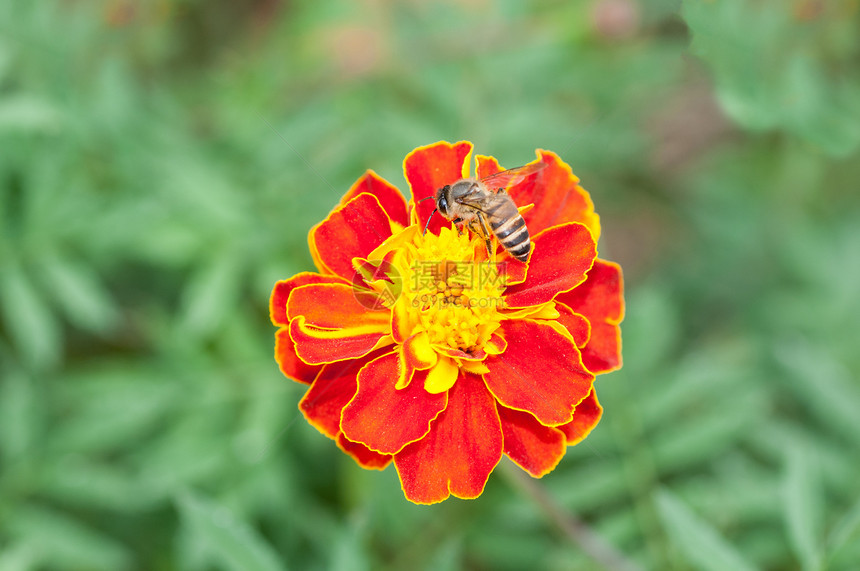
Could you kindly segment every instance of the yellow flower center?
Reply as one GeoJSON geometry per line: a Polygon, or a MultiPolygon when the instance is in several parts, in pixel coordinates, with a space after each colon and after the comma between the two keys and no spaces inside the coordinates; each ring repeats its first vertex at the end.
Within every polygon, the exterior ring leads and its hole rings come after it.
{"type": "Polygon", "coordinates": [[[455,229],[443,228],[439,235],[430,234],[418,236],[411,246],[413,256],[403,283],[403,295],[407,298],[408,319],[413,326],[427,332],[431,344],[443,345],[469,353],[481,349],[498,327],[502,316],[497,311],[503,307],[502,293],[505,285],[505,276],[499,273],[494,262],[476,260],[476,253],[484,250],[484,240],[468,233],[459,234],[455,229]]]}

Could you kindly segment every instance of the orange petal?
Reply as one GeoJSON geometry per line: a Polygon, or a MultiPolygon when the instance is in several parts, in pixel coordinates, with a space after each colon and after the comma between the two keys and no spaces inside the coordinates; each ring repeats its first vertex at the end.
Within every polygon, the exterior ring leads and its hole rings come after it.
{"type": "MultiPolygon", "coordinates": [[[[484,349],[477,349],[470,354],[459,349],[453,348],[447,345],[433,344],[432,346],[435,351],[440,354],[451,358],[469,361],[481,361],[486,357],[486,353],[484,349]]],[[[497,336],[493,338],[493,342],[498,347],[503,345],[504,341],[497,336]]]]}
{"type": "Polygon", "coordinates": [[[413,369],[425,370],[434,366],[438,359],[438,355],[433,349],[429,341],[429,337],[426,332],[422,331],[410,337],[404,343],[401,348],[402,354],[408,369],[413,369]]]}
{"type": "Polygon", "coordinates": [[[371,327],[375,330],[388,330],[389,313],[387,309],[371,310],[364,306],[356,297],[352,287],[343,283],[311,284],[294,288],[288,300],[287,316],[290,321],[302,315],[307,324],[318,328],[337,329],[364,327],[371,327]]]}
{"type": "Polygon", "coordinates": [[[398,189],[372,170],[368,170],[365,174],[356,181],[341,200],[341,204],[345,204],[355,197],[362,193],[369,193],[376,197],[391,220],[404,227],[408,225],[408,218],[406,200],[398,189]]]}
{"type": "Polygon", "coordinates": [[[507,341],[502,337],[494,333],[493,333],[485,346],[485,350],[486,354],[491,355],[495,355],[503,353],[507,348],[507,341]]]}
{"type": "Polygon", "coordinates": [[[351,260],[356,257],[364,258],[392,234],[390,219],[376,197],[367,193],[362,193],[332,211],[326,219],[311,230],[309,237],[309,244],[315,261],[321,272],[340,276],[350,281],[355,273],[351,260]]]}
{"type": "Polygon", "coordinates": [[[276,333],[275,358],[283,374],[294,381],[310,384],[321,370],[321,366],[306,365],[296,354],[294,344],[292,340],[289,336],[289,332],[287,328],[282,328],[276,333]]]}
{"type": "Polygon", "coordinates": [[[404,389],[396,390],[394,380],[399,375],[400,361],[397,352],[390,352],[363,366],[358,376],[358,391],[343,411],[341,419],[341,428],[349,440],[362,443],[372,450],[384,454],[394,454],[408,444],[421,439],[429,432],[431,421],[437,417],[447,404],[447,394],[431,394],[424,390],[422,382],[412,382],[404,389]]]}
{"type": "Polygon", "coordinates": [[[462,361],[459,363],[459,367],[462,372],[466,372],[475,374],[480,376],[488,372],[489,370],[483,362],[479,361],[462,361]]]}
{"type": "Polygon", "coordinates": [[[485,362],[490,372],[484,375],[487,386],[500,403],[507,407],[532,413],[542,425],[553,426],[569,422],[578,403],[587,396],[591,389],[594,376],[583,367],[579,352],[574,343],[548,325],[522,319],[522,321],[504,321],[501,325],[502,334],[508,343],[507,351],[500,355],[489,356],[485,362]]]}
{"type": "Polygon", "coordinates": [[[398,343],[404,343],[412,334],[415,323],[413,322],[412,313],[410,310],[410,300],[408,296],[402,295],[395,300],[391,310],[390,321],[390,327],[394,340],[398,343]]]}
{"type": "Polygon", "coordinates": [[[559,295],[558,299],[574,311],[586,317],[591,324],[591,333],[588,342],[583,348],[582,352],[584,365],[593,373],[603,373],[619,369],[622,365],[621,348],[621,334],[619,324],[624,316],[623,279],[620,266],[612,262],[597,259],[588,274],[586,281],[574,289],[559,295]]]}
{"type": "Polygon", "coordinates": [[[522,319],[542,319],[547,320],[559,318],[559,312],[555,307],[556,303],[551,301],[541,305],[510,309],[502,309],[501,312],[503,319],[517,320],[522,319]]]}
{"type": "Polygon", "coordinates": [[[470,374],[461,374],[448,394],[448,406],[432,423],[430,432],[422,439],[406,447],[395,456],[395,463],[406,499],[419,504],[431,504],[445,500],[450,494],[466,499],[478,497],[482,492],[490,474],[501,458],[503,443],[500,421],[492,395],[486,389],[480,378],[470,374]]]}
{"type": "Polygon", "coordinates": [[[591,233],[585,226],[576,222],[550,228],[535,236],[532,253],[528,263],[528,275],[523,283],[510,286],[505,290],[505,301],[508,307],[524,307],[542,304],[551,300],[560,293],[571,289],[583,282],[596,257],[596,245],[591,233]]]}
{"type": "Polygon", "coordinates": [[[572,173],[571,168],[554,153],[538,149],[537,156],[547,167],[508,189],[510,195],[518,206],[524,206],[534,202],[535,208],[523,214],[529,232],[533,235],[551,227],[571,222],[578,222],[587,226],[592,232],[596,241],[600,233],[600,223],[589,194],[579,184],[579,179],[572,173]]]}
{"type": "Polygon", "coordinates": [[[391,339],[384,330],[380,330],[375,325],[363,326],[341,329],[322,329],[306,324],[304,316],[299,316],[290,323],[290,335],[294,342],[296,353],[300,359],[309,364],[321,364],[359,358],[382,346],[385,338],[391,339]]]}
{"type": "Polygon", "coordinates": [[[393,456],[389,455],[385,455],[375,452],[362,444],[348,440],[342,432],[337,435],[336,440],[338,447],[351,457],[364,469],[383,470],[391,461],[393,456]]]}
{"type": "Polygon", "coordinates": [[[556,427],[564,433],[567,445],[575,445],[584,439],[598,423],[602,415],[603,410],[597,399],[595,391],[592,389],[588,396],[581,402],[577,406],[574,412],[573,419],[568,423],[556,427]]]}
{"type": "Polygon", "coordinates": [[[447,392],[454,384],[458,380],[459,370],[456,362],[452,359],[445,356],[439,355],[438,359],[435,365],[429,370],[422,387],[427,393],[435,394],[447,392]]]}
{"type": "MultiPolygon", "coordinates": [[[[430,214],[435,208],[435,200],[418,201],[428,197],[434,197],[438,189],[469,176],[470,158],[473,146],[470,142],[462,141],[453,144],[443,141],[415,149],[404,159],[404,175],[409,183],[414,203],[418,213],[419,224],[423,228],[430,214]]],[[[437,213],[429,227],[431,233],[438,234],[442,226],[450,226],[450,223],[437,213]]]]}
{"type": "Polygon", "coordinates": [[[541,477],[554,469],[563,457],[566,450],[565,436],[558,428],[547,427],[541,424],[530,414],[498,406],[504,439],[504,452],[509,458],[524,470],[534,477],[541,477]]]}
{"type": "Polygon", "coordinates": [[[562,303],[556,301],[555,309],[560,313],[557,321],[563,325],[573,337],[578,348],[582,348],[588,341],[591,333],[591,327],[588,319],[582,315],[577,313],[562,303]]]}
{"type": "Polygon", "coordinates": [[[302,272],[286,280],[278,281],[274,287],[270,299],[270,318],[273,324],[278,326],[287,325],[289,320],[286,313],[286,309],[287,301],[292,290],[300,286],[318,283],[343,283],[342,279],[332,276],[325,276],[310,272],[302,272]]]}

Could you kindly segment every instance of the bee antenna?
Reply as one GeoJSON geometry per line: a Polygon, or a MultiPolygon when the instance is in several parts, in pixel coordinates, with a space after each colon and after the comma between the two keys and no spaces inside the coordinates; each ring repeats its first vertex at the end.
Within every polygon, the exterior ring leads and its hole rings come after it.
{"type": "Polygon", "coordinates": [[[425,200],[434,199],[435,197],[431,195],[432,196],[428,196],[417,201],[419,203],[425,201],[425,200]]]}
{"type": "Polygon", "coordinates": [[[424,231],[423,231],[422,235],[425,235],[429,227],[429,224],[433,216],[438,210],[438,208],[435,208],[431,213],[425,225],[424,231]]]}

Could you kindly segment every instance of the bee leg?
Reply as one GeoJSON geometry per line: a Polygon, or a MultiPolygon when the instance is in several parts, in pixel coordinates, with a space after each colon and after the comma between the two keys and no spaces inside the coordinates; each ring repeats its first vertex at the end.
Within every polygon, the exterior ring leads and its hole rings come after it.
{"type": "Polygon", "coordinates": [[[433,210],[428,218],[423,231],[422,236],[427,234],[426,233],[428,228],[429,228],[429,224],[433,216],[438,210],[438,206],[437,208],[433,210]]]}
{"type": "Polygon", "coordinates": [[[458,232],[458,235],[462,235],[462,229],[460,225],[461,222],[462,224],[462,218],[457,218],[451,221],[455,226],[458,232]]]}
{"type": "Polygon", "coordinates": [[[486,246],[489,259],[492,259],[493,255],[490,238],[491,234],[487,226],[487,224],[483,214],[481,212],[477,212],[477,217],[481,225],[486,246]]]}

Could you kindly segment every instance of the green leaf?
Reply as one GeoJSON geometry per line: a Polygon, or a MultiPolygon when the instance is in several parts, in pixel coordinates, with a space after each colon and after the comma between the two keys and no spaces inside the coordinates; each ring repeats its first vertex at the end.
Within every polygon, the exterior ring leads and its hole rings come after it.
{"type": "Polygon", "coordinates": [[[827,547],[828,557],[831,557],[852,540],[856,543],[860,538],[860,500],[858,500],[848,512],[838,521],[829,535],[827,541],[827,547]]]}
{"type": "Polygon", "coordinates": [[[3,313],[3,321],[25,363],[34,369],[40,370],[49,369],[61,359],[61,332],[57,321],[20,267],[13,263],[6,263],[0,273],[0,307],[3,313]]]}
{"type": "Polygon", "coordinates": [[[784,369],[784,377],[787,387],[796,394],[802,404],[818,419],[824,424],[832,428],[835,433],[849,437],[856,443],[860,443],[860,399],[860,393],[849,372],[843,364],[837,361],[825,350],[801,339],[784,342],[776,346],[774,353],[777,360],[784,369]]]}
{"type": "Polygon", "coordinates": [[[87,569],[113,571],[130,568],[131,557],[124,547],[113,539],[60,512],[30,505],[20,505],[15,507],[12,514],[5,514],[3,524],[19,542],[25,542],[37,547],[40,558],[50,569],[87,569]]]}
{"type": "Polygon", "coordinates": [[[0,554],[0,571],[28,571],[37,569],[40,560],[38,546],[21,542],[13,545],[5,545],[0,554]]]}
{"type": "Polygon", "coordinates": [[[218,567],[240,571],[276,571],[285,569],[276,553],[250,525],[228,509],[197,493],[187,491],[180,494],[176,499],[176,504],[182,518],[186,540],[191,541],[198,548],[204,550],[207,555],[219,563],[218,567]]]}
{"type": "Polygon", "coordinates": [[[791,546],[802,563],[804,570],[818,570],[821,566],[820,527],[822,511],[822,497],[815,470],[817,464],[810,449],[798,443],[792,443],[787,450],[785,478],[783,486],[785,517],[791,546]]]}
{"type": "Polygon", "coordinates": [[[217,327],[228,311],[233,309],[241,278],[239,259],[225,255],[212,258],[210,263],[201,268],[189,283],[184,294],[183,305],[180,320],[182,330],[196,336],[206,335],[217,327]]]}
{"type": "Polygon", "coordinates": [[[362,548],[362,527],[365,525],[359,522],[353,521],[353,525],[348,526],[341,530],[341,531],[333,541],[331,547],[332,559],[330,564],[331,568],[345,571],[368,571],[373,568],[362,548]]]}
{"type": "Polygon", "coordinates": [[[463,555],[463,541],[461,537],[454,535],[443,544],[434,550],[433,554],[429,560],[424,566],[425,571],[456,571],[464,568],[463,555]]]}
{"type": "Polygon", "coordinates": [[[37,483],[42,494],[46,497],[68,504],[90,509],[99,508],[122,512],[135,512],[151,506],[166,496],[160,486],[137,475],[108,464],[102,465],[86,460],[80,456],[62,456],[56,463],[46,467],[37,483]]]}
{"type": "Polygon", "coordinates": [[[625,368],[641,372],[646,371],[660,363],[673,348],[678,341],[679,327],[677,310],[665,288],[653,287],[643,287],[628,295],[628,309],[624,324],[624,336],[625,368]]]}
{"type": "Polygon", "coordinates": [[[785,71],[785,84],[791,99],[790,114],[787,118],[788,126],[803,138],[821,148],[830,155],[837,156],[846,155],[855,149],[860,138],[860,106],[856,105],[860,97],[860,89],[850,86],[829,86],[827,78],[818,63],[807,53],[799,53],[789,63],[789,67],[785,71]]]}
{"type": "Polygon", "coordinates": [[[19,96],[0,98],[0,133],[53,133],[59,130],[62,116],[55,107],[45,101],[31,96],[22,95],[19,96]]]}
{"type": "Polygon", "coordinates": [[[13,56],[12,51],[9,47],[7,39],[3,38],[0,42],[0,81],[5,80],[12,66],[13,56]]]}
{"type": "Polygon", "coordinates": [[[758,419],[758,415],[763,405],[763,399],[755,391],[745,394],[739,397],[713,400],[711,407],[696,414],[674,419],[673,424],[662,427],[661,432],[651,438],[655,458],[663,470],[677,469],[713,459],[718,452],[741,440],[758,419]]]}
{"type": "Polygon", "coordinates": [[[5,373],[0,388],[0,451],[3,459],[9,462],[27,452],[35,445],[41,425],[42,407],[43,401],[39,400],[32,380],[22,373],[16,371],[5,373]]]}
{"type": "Polygon", "coordinates": [[[679,552],[683,554],[688,562],[696,568],[706,571],[744,571],[756,569],[755,565],[751,564],[706,521],[697,516],[674,495],[665,488],[657,493],[656,499],[659,513],[671,542],[679,552]]]}
{"type": "MultiPolygon", "coordinates": [[[[792,4],[778,0],[768,0],[752,3],[741,0],[684,0],[682,13],[693,35],[692,49],[711,67],[716,84],[718,98],[724,109],[735,121],[752,130],[784,129],[818,146],[832,156],[845,156],[860,146],[860,124],[856,119],[860,111],[858,78],[827,71],[839,65],[835,55],[826,53],[816,43],[816,35],[792,16],[792,4]]],[[[823,17],[819,26],[823,34],[839,26],[839,19],[823,17]]]]}
{"type": "Polygon", "coordinates": [[[600,505],[609,502],[625,493],[629,481],[616,459],[589,458],[589,463],[577,467],[575,478],[579,481],[576,486],[570,486],[568,479],[551,479],[546,482],[546,486],[565,508],[572,510],[576,513],[588,510],[599,509],[600,505]]]}
{"type": "Polygon", "coordinates": [[[52,446],[61,451],[93,452],[127,448],[130,442],[138,442],[143,435],[157,427],[174,405],[182,389],[178,383],[159,380],[164,373],[154,368],[148,368],[139,362],[134,368],[118,364],[99,368],[87,367],[64,377],[62,386],[56,391],[67,409],[63,430],[52,435],[52,446]]]}
{"type": "Polygon", "coordinates": [[[225,430],[226,416],[233,410],[228,407],[203,407],[197,410],[197,414],[188,414],[174,419],[167,430],[160,434],[159,438],[144,442],[136,451],[139,457],[142,477],[154,485],[167,490],[174,490],[181,486],[214,479],[230,468],[235,468],[236,457],[231,448],[228,454],[225,445],[234,436],[225,430]]]}
{"type": "Polygon", "coordinates": [[[54,299],[64,311],[72,323],[86,330],[98,333],[105,333],[114,327],[119,319],[119,313],[111,297],[102,286],[95,271],[89,266],[56,256],[44,258],[41,265],[42,274],[45,287],[53,291],[54,299]]]}
{"type": "Polygon", "coordinates": [[[772,419],[769,423],[761,425],[757,430],[751,430],[746,439],[757,451],[777,463],[785,464],[787,448],[802,443],[806,450],[814,450],[818,479],[822,482],[821,486],[833,486],[837,489],[854,491],[854,485],[857,479],[857,460],[846,448],[844,444],[811,431],[809,422],[798,424],[772,419]]]}

